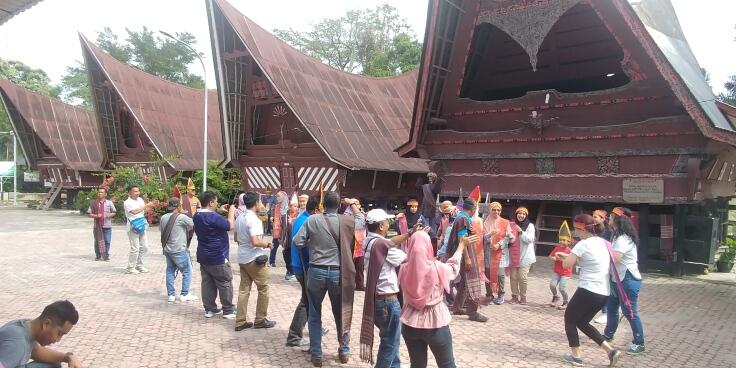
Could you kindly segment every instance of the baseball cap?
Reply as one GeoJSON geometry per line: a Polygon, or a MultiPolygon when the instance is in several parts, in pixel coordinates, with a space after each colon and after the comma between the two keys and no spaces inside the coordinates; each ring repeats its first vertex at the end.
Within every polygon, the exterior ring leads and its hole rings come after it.
{"type": "Polygon", "coordinates": [[[366,215],[366,222],[369,223],[378,223],[384,221],[388,219],[392,219],[396,216],[387,214],[383,209],[371,209],[366,215]]]}

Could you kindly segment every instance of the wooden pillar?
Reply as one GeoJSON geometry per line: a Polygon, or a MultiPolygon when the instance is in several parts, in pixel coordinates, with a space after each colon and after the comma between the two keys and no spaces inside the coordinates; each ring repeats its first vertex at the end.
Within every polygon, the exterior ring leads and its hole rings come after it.
{"type": "Polygon", "coordinates": [[[641,204],[639,207],[639,234],[638,257],[640,269],[644,272],[648,272],[649,237],[649,204],[641,204]]]}
{"type": "Polygon", "coordinates": [[[685,242],[686,240],[684,230],[686,225],[687,215],[686,206],[681,204],[676,204],[674,210],[673,222],[674,230],[674,245],[676,254],[676,258],[671,271],[671,275],[675,277],[682,277],[684,271],[685,249],[685,242]]]}

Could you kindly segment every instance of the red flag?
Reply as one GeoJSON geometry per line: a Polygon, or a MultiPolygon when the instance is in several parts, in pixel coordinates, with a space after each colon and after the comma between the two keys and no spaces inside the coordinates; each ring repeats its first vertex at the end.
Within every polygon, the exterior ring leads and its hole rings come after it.
{"type": "Polygon", "coordinates": [[[177,198],[181,198],[181,194],[178,188],[179,187],[175,185],[173,189],[173,191],[172,196],[177,198]]]}
{"type": "Polygon", "coordinates": [[[481,195],[480,188],[481,187],[477,186],[469,193],[468,197],[471,198],[477,202],[475,203],[480,203],[481,195]]]}

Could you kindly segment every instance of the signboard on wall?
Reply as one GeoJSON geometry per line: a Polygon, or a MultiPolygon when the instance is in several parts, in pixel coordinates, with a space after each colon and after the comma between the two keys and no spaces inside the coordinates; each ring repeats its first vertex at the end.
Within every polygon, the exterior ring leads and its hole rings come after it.
{"type": "Polygon", "coordinates": [[[22,174],[24,174],[24,182],[40,182],[40,175],[38,171],[26,171],[22,174]]]}
{"type": "Polygon", "coordinates": [[[663,179],[647,178],[628,178],[623,180],[623,201],[631,203],[664,203],[664,183],[663,179]]]}

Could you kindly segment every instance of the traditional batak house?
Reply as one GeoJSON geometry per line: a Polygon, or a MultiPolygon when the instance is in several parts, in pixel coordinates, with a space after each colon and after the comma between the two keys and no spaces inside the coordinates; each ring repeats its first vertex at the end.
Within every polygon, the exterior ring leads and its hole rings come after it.
{"type": "Polygon", "coordinates": [[[225,138],[226,158],[242,170],[245,189],[260,191],[268,189],[314,193],[322,182],[326,190],[337,190],[344,196],[353,196],[385,203],[385,199],[397,199],[415,194],[417,178],[427,172],[426,160],[414,158],[402,158],[393,150],[407,139],[416,87],[416,71],[390,78],[375,78],[347,73],[333,68],[296,50],[250,20],[224,0],[208,0],[207,5],[225,138]]]}
{"type": "MultiPolygon", "coordinates": [[[[176,172],[198,170],[203,168],[204,100],[203,90],[195,89],[165,80],[119,61],[80,35],[84,58],[89,78],[95,109],[99,123],[107,161],[119,165],[140,167],[143,173],[156,175],[164,181],[176,172]]],[[[224,158],[217,95],[215,91],[210,91],[208,98],[208,160],[221,162],[224,158]]]]}
{"type": "Polygon", "coordinates": [[[42,209],[49,209],[62,191],[67,191],[67,198],[71,198],[78,189],[98,186],[102,179],[91,174],[102,169],[104,162],[104,152],[101,133],[93,112],[89,110],[69,105],[58,100],[29,91],[6,80],[0,79],[0,98],[17,137],[21,151],[30,170],[38,172],[40,181],[50,186],[50,190],[40,205],[42,209]]]}
{"type": "Polygon", "coordinates": [[[561,220],[583,211],[622,205],[636,210],[641,237],[639,258],[643,267],[681,272],[684,265],[701,267],[712,265],[714,253],[722,236],[728,197],[734,197],[736,178],[736,138],[732,108],[719,107],[684,36],[670,0],[431,0],[416,102],[409,140],[397,150],[402,156],[426,158],[439,164],[446,194],[480,185],[493,198],[508,200],[510,212],[517,203],[528,205],[539,226],[537,254],[544,255],[552,249],[561,220]],[[730,121],[721,110],[731,113],[730,121]]]}

